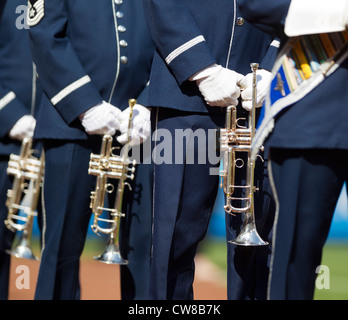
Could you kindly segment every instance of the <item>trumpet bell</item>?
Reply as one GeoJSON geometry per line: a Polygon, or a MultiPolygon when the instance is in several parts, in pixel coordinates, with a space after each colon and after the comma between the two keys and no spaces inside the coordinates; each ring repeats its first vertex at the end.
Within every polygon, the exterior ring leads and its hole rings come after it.
{"type": "Polygon", "coordinates": [[[238,236],[233,240],[227,241],[230,243],[241,246],[263,246],[268,245],[268,242],[263,240],[259,235],[256,229],[255,224],[251,223],[245,224],[238,236]]]}
{"type": "Polygon", "coordinates": [[[122,257],[119,249],[119,245],[115,244],[112,238],[110,238],[104,251],[101,255],[94,257],[95,260],[108,264],[112,264],[127,265],[128,261],[122,257]]]}
{"type": "Polygon", "coordinates": [[[27,238],[23,236],[20,238],[17,245],[11,249],[10,250],[6,250],[6,253],[11,255],[17,258],[21,258],[33,260],[38,261],[39,259],[33,252],[33,251],[29,242],[27,238]]]}

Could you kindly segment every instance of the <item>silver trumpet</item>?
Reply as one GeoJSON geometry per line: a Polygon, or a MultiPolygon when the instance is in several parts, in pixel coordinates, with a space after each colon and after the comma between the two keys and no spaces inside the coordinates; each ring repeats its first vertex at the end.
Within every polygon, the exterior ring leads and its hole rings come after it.
{"type": "Polygon", "coordinates": [[[37,214],[37,207],[44,174],[44,168],[45,158],[43,150],[40,159],[33,156],[32,143],[32,138],[23,138],[20,155],[11,154],[8,165],[7,174],[14,176],[13,187],[7,191],[7,198],[6,205],[8,209],[8,213],[7,218],[4,222],[8,229],[14,232],[21,232],[18,242],[11,250],[6,250],[7,253],[16,257],[34,260],[39,260],[34,254],[31,247],[31,238],[34,219],[37,214]],[[25,215],[19,215],[20,210],[25,215]]]}
{"type": "Polygon", "coordinates": [[[242,246],[261,246],[269,244],[260,237],[256,229],[254,209],[254,192],[258,190],[254,185],[254,174],[255,164],[251,157],[251,143],[255,133],[256,82],[256,72],[259,66],[256,62],[250,65],[253,73],[252,94],[252,108],[249,113],[248,118],[248,126],[242,126],[238,124],[237,112],[237,108],[234,106],[227,107],[226,118],[226,128],[220,129],[220,149],[222,153],[222,170],[220,171],[221,185],[224,191],[226,198],[226,202],[224,206],[225,212],[232,215],[239,214],[244,214],[244,218],[242,228],[238,236],[233,240],[228,242],[242,246]],[[246,185],[235,185],[235,169],[244,167],[244,161],[240,158],[235,157],[237,152],[241,152],[246,153],[247,157],[246,170],[246,185]],[[234,196],[236,189],[241,191],[243,195],[239,197],[234,196]],[[242,203],[241,207],[236,205],[237,202],[242,203]]]}
{"type": "MultiPolygon", "coordinates": [[[[91,154],[88,173],[92,175],[97,175],[96,190],[91,192],[91,200],[90,207],[94,215],[93,222],[91,226],[92,230],[98,235],[101,233],[109,235],[106,247],[102,254],[93,258],[101,262],[109,264],[117,264],[124,265],[129,263],[123,258],[120,252],[119,242],[119,238],[121,218],[126,215],[122,211],[122,206],[124,190],[126,185],[130,186],[126,179],[133,180],[134,176],[136,161],[130,161],[128,155],[129,147],[129,143],[125,144],[119,156],[112,153],[113,149],[112,144],[113,138],[109,135],[104,135],[102,141],[102,145],[100,154],[91,154]],[[105,207],[105,197],[107,193],[111,193],[115,191],[114,185],[108,182],[109,178],[114,179],[118,179],[115,202],[113,208],[105,207]],[[109,218],[102,218],[103,211],[109,214],[109,218]],[[108,228],[100,226],[100,222],[108,224],[108,228]]],[[[130,111],[128,127],[128,142],[131,140],[129,134],[131,127],[133,112],[133,108],[136,102],[135,98],[129,100],[130,111]]]]}

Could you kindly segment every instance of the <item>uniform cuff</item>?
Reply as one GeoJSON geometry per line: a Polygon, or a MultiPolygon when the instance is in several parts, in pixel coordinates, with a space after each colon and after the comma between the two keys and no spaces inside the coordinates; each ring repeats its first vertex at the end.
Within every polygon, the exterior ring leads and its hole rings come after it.
{"type": "Polygon", "coordinates": [[[102,102],[103,100],[99,93],[90,80],[81,85],[77,86],[73,84],[64,89],[50,100],[55,107],[64,119],[66,123],[70,124],[81,114],[90,108],[102,102]],[[62,93],[66,89],[66,91],[62,93]]]}
{"type": "Polygon", "coordinates": [[[14,98],[9,101],[6,105],[3,105],[0,111],[0,138],[4,138],[8,133],[15,123],[23,116],[29,114],[28,110],[19,100],[15,98],[14,94],[14,98]]]}
{"type": "Polygon", "coordinates": [[[189,79],[193,75],[199,71],[215,63],[215,59],[212,57],[208,48],[205,41],[203,41],[196,44],[178,55],[168,63],[167,58],[166,61],[168,66],[173,72],[179,84],[180,84],[189,79]]]}

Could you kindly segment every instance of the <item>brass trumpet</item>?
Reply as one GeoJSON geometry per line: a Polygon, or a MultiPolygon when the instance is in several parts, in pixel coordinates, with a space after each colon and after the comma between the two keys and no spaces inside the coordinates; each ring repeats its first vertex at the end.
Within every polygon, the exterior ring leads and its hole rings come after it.
{"type": "Polygon", "coordinates": [[[133,108],[136,102],[135,99],[129,99],[130,111],[128,126],[128,140],[119,156],[113,154],[112,139],[111,135],[104,135],[100,154],[91,154],[88,173],[92,175],[97,175],[96,190],[91,192],[91,198],[90,207],[94,215],[93,223],[91,227],[94,232],[99,235],[101,233],[109,235],[106,248],[102,254],[93,258],[99,261],[109,264],[119,264],[124,265],[129,263],[123,258],[120,252],[119,241],[119,237],[121,218],[126,215],[122,212],[122,206],[124,190],[126,185],[130,186],[126,179],[134,180],[134,176],[136,161],[130,161],[128,156],[130,136],[129,134],[131,127],[133,112],[133,108]],[[115,203],[113,208],[105,207],[105,194],[114,192],[114,185],[108,182],[108,178],[118,179],[115,203]],[[99,225],[99,221],[109,224],[110,228],[104,228],[99,225]],[[104,212],[109,213],[110,218],[106,219],[101,217],[104,212]]]}
{"type": "Polygon", "coordinates": [[[18,242],[11,250],[7,250],[6,252],[18,258],[22,258],[38,260],[33,252],[30,244],[34,219],[37,214],[37,206],[44,174],[44,168],[45,158],[43,150],[40,159],[33,156],[32,143],[32,138],[23,138],[20,155],[11,154],[8,165],[7,174],[14,176],[13,187],[7,191],[7,198],[6,205],[8,208],[8,214],[7,218],[4,222],[8,229],[14,232],[22,232],[18,242]],[[19,214],[20,209],[25,216],[19,214]]]}
{"type": "Polygon", "coordinates": [[[250,65],[253,73],[252,94],[252,108],[249,113],[248,120],[248,127],[238,125],[237,110],[236,106],[228,106],[226,114],[226,128],[220,129],[220,149],[222,153],[222,170],[220,171],[221,185],[224,191],[226,198],[226,202],[224,206],[226,213],[233,215],[238,213],[245,214],[241,231],[237,237],[229,242],[237,245],[246,246],[261,246],[269,244],[259,236],[256,227],[254,209],[254,192],[258,190],[254,185],[254,172],[255,164],[251,157],[251,143],[255,133],[255,116],[256,94],[256,72],[259,66],[256,62],[250,65]],[[236,158],[236,152],[243,152],[247,154],[246,175],[246,185],[235,185],[235,167],[240,168],[244,166],[244,161],[240,158],[236,158]],[[236,189],[240,189],[244,196],[238,197],[234,196],[236,189]],[[243,206],[237,207],[234,202],[242,202],[243,206]]]}

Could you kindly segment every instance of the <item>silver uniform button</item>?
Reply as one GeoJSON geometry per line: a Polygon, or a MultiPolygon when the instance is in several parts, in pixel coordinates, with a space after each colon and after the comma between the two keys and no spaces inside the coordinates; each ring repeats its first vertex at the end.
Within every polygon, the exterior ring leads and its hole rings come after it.
{"type": "Polygon", "coordinates": [[[119,25],[118,27],[118,31],[121,32],[125,32],[126,31],[126,27],[123,25],[119,25]]]}
{"type": "Polygon", "coordinates": [[[123,0],[115,0],[115,3],[119,5],[123,3],[123,0]]]}
{"type": "Polygon", "coordinates": [[[123,18],[124,17],[124,13],[120,11],[117,11],[116,13],[116,17],[119,18],[123,18]]]}
{"type": "Polygon", "coordinates": [[[240,17],[238,17],[237,20],[237,25],[241,26],[244,25],[245,21],[244,18],[240,17]]]}
{"type": "Polygon", "coordinates": [[[128,46],[128,45],[127,41],[123,40],[120,40],[120,46],[124,48],[128,46]]]}
{"type": "Polygon", "coordinates": [[[127,64],[128,60],[129,59],[125,56],[121,56],[120,59],[121,63],[123,64],[127,64]]]}

